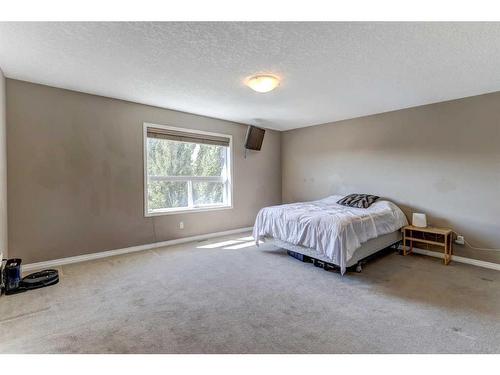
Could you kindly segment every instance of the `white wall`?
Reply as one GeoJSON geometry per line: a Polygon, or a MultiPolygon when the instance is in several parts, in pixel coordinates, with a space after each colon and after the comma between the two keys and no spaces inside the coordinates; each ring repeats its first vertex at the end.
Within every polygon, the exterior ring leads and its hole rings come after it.
{"type": "Polygon", "coordinates": [[[6,86],[5,84],[6,80],[0,68],[0,252],[5,258],[7,255],[7,190],[6,161],[6,86]]]}

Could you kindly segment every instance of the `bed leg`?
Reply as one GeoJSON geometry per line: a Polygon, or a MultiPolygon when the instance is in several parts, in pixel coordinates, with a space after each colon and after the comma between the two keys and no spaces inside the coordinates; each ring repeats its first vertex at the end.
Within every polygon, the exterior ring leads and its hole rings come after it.
{"type": "Polygon", "coordinates": [[[356,269],[355,269],[357,273],[361,273],[362,271],[362,263],[360,262],[358,262],[356,266],[356,269]]]}

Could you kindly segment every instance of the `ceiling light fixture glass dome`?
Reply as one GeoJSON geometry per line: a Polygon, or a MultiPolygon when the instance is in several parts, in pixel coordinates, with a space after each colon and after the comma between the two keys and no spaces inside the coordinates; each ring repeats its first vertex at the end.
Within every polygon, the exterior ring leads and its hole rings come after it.
{"type": "Polygon", "coordinates": [[[255,91],[261,93],[265,93],[269,92],[273,90],[279,86],[280,82],[279,78],[273,75],[269,74],[259,74],[249,77],[246,81],[246,85],[255,91]]]}

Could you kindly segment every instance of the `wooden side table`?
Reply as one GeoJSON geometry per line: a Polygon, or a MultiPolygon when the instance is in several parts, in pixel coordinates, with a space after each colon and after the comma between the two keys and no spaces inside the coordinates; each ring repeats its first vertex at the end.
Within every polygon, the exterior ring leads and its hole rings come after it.
{"type": "Polygon", "coordinates": [[[444,264],[447,265],[450,263],[453,250],[453,230],[448,228],[427,227],[423,228],[409,225],[402,228],[403,234],[403,256],[413,252],[414,243],[420,243],[442,247],[444,250],[444,264]]]}

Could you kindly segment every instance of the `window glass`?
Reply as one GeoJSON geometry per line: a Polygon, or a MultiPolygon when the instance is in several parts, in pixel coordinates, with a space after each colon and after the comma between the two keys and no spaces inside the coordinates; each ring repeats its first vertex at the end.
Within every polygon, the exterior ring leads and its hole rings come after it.
{"type": "Polygon", "coordinates": [[[146,187],[147,191],[146,214],[158,214],[191,209],[230,206],[230,174],[229,165],[230,147],[228,138],[225,143],[217,141],[212,145],[213,139],[188,142],[156,137],[147,137],[146,146],[146,167],[147,174],[146,187]]]}

